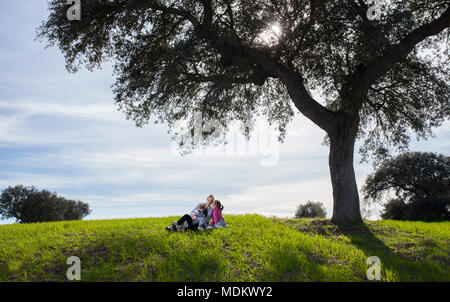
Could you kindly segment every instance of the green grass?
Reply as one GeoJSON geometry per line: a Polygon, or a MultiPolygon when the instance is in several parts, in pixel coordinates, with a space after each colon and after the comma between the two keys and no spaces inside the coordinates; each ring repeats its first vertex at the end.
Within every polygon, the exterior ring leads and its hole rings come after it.
{"type": "Polygon", "coordinates": [[[383,281],[450,281],[450,222],[433,223],[389,221],[366,222],[362,225],[350,227],[339,227],[324,219],[292,219],[268,218],[257,215],[226,215],[229,228],[200,232],[168,233],[165,229],[176,217],[157,218],[59,222],[52,223],[0,225],[0,281],[66,281],[66,259],[70,256],[78,256],[81,260],[81,281],[367,281],[366,272],[369,266],[365,260],[370,256],[379,256],[382,266],[381,277],[383,281]]]}

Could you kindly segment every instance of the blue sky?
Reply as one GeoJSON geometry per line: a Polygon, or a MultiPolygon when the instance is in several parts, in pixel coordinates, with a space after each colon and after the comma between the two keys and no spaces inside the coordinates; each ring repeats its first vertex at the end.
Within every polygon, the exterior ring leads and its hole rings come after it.
{"type": "MultiPolygon", "coordinates": [[[[321,144],[324,133],[299,114],[290,125],[285,143],[271,146],[276,149],[276,164],[267,166],[261,165],[261,157],[257,154],[224,155],[194,154],[182,157],[173,152],[173,145],[165,127],[151,123],[143,128],[136,128],[114,105],[111,87],[114,81],[111,67],[107,65],[93,73],[85,70],[75,74],[67,73],[62,55],[56,48],[44,49],[44,45],[34,40],[36,28],[47,17],[46,1],[16,0],[2,0],[0,14],[0,189],[17,184],[31,185],[55,191],[68,198],[89,201],[93,212],[87,219],[163,216],[183,214],[212,192],[225,204],[225,213],[258,213],[266,215],[293,216],[297,205],[301,202],[311,200],[323,202],[330,217],[332,210],[332,198],[328,167],[328,148],[321,144]]],[[[447,123],[435,131],[436,137],[424,142],[412,140],[411,149],[431,151],[449,154],[450,127],[447,123]]],[[[354,161],[359,185],[372,170],[370,165],[360,165],[358,155],[354,161]]]]}

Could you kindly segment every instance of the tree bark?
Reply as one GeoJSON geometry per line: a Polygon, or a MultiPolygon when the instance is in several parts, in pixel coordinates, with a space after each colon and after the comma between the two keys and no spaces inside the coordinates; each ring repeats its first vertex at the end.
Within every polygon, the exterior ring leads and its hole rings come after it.
{"type": "Polygon", "coordinates": [[[334,198],[332,221],[338,224],[355,224],[362,223],[362,219],[360,211],[360,204],[353,163],[354,149],[359,120],[359,117],[348,117],[344,119],[340,119],[338,126],[332,133],[328,133],[330,140],[330,146],[329,163],[333,192],[333,200],[334,198]]]}

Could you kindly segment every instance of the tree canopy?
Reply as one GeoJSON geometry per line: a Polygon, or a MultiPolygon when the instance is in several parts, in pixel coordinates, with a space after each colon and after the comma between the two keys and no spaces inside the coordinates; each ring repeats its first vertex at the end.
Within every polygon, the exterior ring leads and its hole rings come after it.
{"type": "Polygon", "coordinates": [[[390,199],[384,206],[381,216],[383,219],[402,220],[438,221],[450,220],[450,198],[437,198],[431,197],[429,198],[414,198],[407,203],[400,199],[390,199]]]}
{"type": "Polygon", "coordinates": [[[391,148],[407,149],[411,130],[419,137],[430,136],[432,128],[440,125],[450,116],[448,42],[450,19],[449,0],[412,0],[408,1],[376,0],[381,9],[380,20],[368,18],[369,7],[364,0],[123,0],[83,0],[80,21],[69,21],[66,16],[68,5],[58,0],[50,0],[50,15],[38,30],[38,38],[47,40],[49,46],[57,45],[65,56],[68,70],[74,72],[84,65],[91,70],[111,59],[117,79],[113,87],[116,103],[139,127],[152,120],[166,124],[181,148],[188,151],[200,145],[223,141],[228,127],[237,121],[244,122],[243,133],[249,135],[256,117],[261,115],[278,127],[280,141],[284,138],[287,125],[297,110],[326,132],[330,148],[329,159],[334,201],[333,221],[360,222],[359,198],[353,167],[354,146],[356,139],[363,140],[361,152],[366,159],[368,154],[382,159],[391,148]],[[214,127],[204,127],[209,121],[214,121],[214,127]],[[203,129],[200,136],[194,129],[203,129]]]}
{"type": "Polygon", "coordinates": [[[428,152],[408,152],[388,160],[384,161],[374,173],[368,176],[362,189],[364,193],[364,200],[365,206],[369,207],[375,204],[383,204],[384,208],[381,215],[382,219],[416,220],[423,220],[427,221],[438,220],[446,220],[450,219],[450,157],[445,155],[428,152]],[[389,197],[394,192],[395,198],[389,197]]]}
{"type": "MultiPolygon", "coordinates": [[[[448,45],[438,43],[447,40],[449,22],[448,1],[425,0],[407,1],[382,1],[381,20],[370,21],[367,17],[368,6],[362,0],[356,1],[293,0],[287,1],[220,0],[149,1],[127,0],[85,0],[82,4],[81,21],[71,22],[66,19],[67,4],[63,1],[53,0],[50,4],[50,17],[39,29],[39,37],[48,39],[50,45],[57,44],[65,55],[68,70],[75,71],[83,64],[92,69],[113,58],[117,80],[114,87],[116,104],[141,127],[151,118],[174,127],[179,120],[190,120],[192,126],[195,111],[200,111],[205,118],[217,120],[225,127],[232,121],[243,121],[250,125],[256,114],[264,114],[272,123],[277,123],[282,137],[294,113],[289,96],[300,111],[325,130],[333,127],[334,112],[356,110],[360,113],[359,136],[366,139],[362,152],[376,151],[383,155],[391,144],[401,147],[407,146],[409,128],[421,136],[428,135],[432,127],[440,125],[449,115],[448,45]],[[272,35],[271,43],[265,42],[261,35],[272,35]],[[278,33],[269,32],[274,23],[279,29],[278,33]]],[[[188,141],[190,127],[173,129],[173,133],[183,147],[189,147],[188,141]]],[[[202,143],[210,133],[205,132],[202,143]]]]}
{"type": "Polygon", "coordinates": [[[297,207],[295,215],[296,218],[325,218],[326,216],[326,210],[322,203],[318,202],[309,201],[304,204],[301,204],[297,207]]]}
{"type": "Polygon", "coordinates": [[[396,197],[406,202],[410,201],[414,198],[423,199],[432,197],[435,198],[450,198],[450,157],[445,155],[428,152],[407,152],[384,162],[380,166],[374,173],[368,176],[362,189],[365,200],[371,200],[377,202],[381,201],[389,192],[395,193],[396,197]]]}
{"type": "Polygon", "coordinates": [[[0,197],[0,217],[8,219],[12,218],[21,223],[27,223],[53,221],[70,220],[80,220],[91,212],[89,208],[89,204],[81,201],[69,200],[54,193],[47,190],[39,190],[33,186],[29,187],[21,185],[6,188],[2,191],[0,197]]]}

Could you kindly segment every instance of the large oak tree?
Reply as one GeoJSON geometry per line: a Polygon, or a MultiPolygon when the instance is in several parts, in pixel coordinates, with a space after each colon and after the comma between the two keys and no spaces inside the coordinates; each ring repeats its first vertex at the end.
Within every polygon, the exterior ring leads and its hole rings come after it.
{"type": "MultiPolygon", "coordinates": [[[[421,137],[426,137],[449,116],[448,49],[448,28],[450,24],[449,0],[376,0],[382,9],[379,20],[368,17],[369,6],[362,0],[181,0],[82,0],[81,21],[69,21],[65,15],[69,7],[63,0],[51,0],[49,17],[38,30],[38,36],[47,40],[50,46],[57,44],[65,56],[68,70],[75,72],[82,64],[93,70],[109,58],[114,64],[117,80],[114,86],[115,102],[139,127],[151,119],[167,124],[182,148],[195,148],[200,143],[208,143],[233,122],[240,121],[249,126],[257,114],[266,116],[269,122],[277,124],[282,141],[288,123],[296,110],[325,131],[330,148],[329,159],[334,201],[332,220],[337,223],[361,223],[359,199],[353,164],[355,140],[363,140],[361,151],[365,155],[381,156],[393,147],[406,148],[411,130],[421,137]],[[219,121],[222,127],[203,133],[201,141],[196,140],[190,127],[179,128],[179,120],[193,126],[196,112],[201,112],[204,119],[219,121]]],[[[248,134],[250,126],[243,131],[248,134]]]]}

